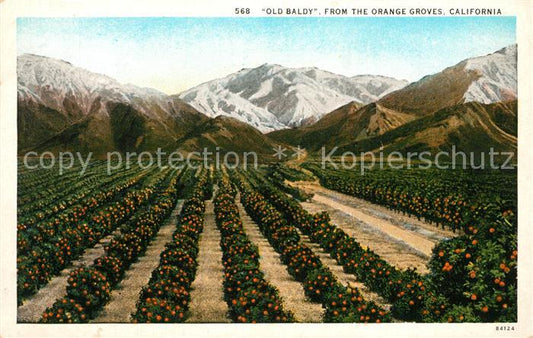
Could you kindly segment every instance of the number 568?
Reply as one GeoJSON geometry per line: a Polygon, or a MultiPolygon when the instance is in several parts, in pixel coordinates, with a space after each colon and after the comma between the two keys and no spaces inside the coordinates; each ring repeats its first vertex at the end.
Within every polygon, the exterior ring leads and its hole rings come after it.
{"type": "Polygon", "coordinates": [[[250,8],[235,8],[234,11],[235,14],[240,15],[246,14],[250,14],[250,8]]]}

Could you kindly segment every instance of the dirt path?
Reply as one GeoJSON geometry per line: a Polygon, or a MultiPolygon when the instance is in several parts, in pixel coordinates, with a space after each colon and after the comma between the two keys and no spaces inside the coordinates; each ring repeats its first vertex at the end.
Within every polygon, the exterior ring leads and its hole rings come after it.
{"type": "Polygon", "coordinates": [[[297,229],[298,232],[301,238],[301,242],[307,246],[319,257],[321,261],[333,274],[342,285],[352,287],[358,288],[365,300],[373,301],[384,308],[388,310],[390,309],[391,305],[387,304],[385,300],[375,293],[371,291],[362,283],[358,281],[354,275],[344,272],[343,267],[336,262],[326,251],[317,244],[312,242],[307,235],[304,234],[297,229]]]}
{"type": "Polygon", "coordinates": [[[327,197],[315,195],[313,201],[332,207],[354,217],[364,223],[398,240],[403,242],[407,245],[429,257],[435,244],[436,243],[412,231],[406,230],[387,221],[381,218],[369,215],[357,209],[335,201],[327,197]]]}
{"type": "Polygon", "coordinates": [[[310,212],[328,211],[333,222],[351,236],[357,239],[361,244],[369,247],[390,263],[402,269],[413,267],[422,273],[428,272],[426,264],[430,257],[433,248],[440,240],[456,235],[449,231],[440,229],[431,225],[386,209],[386,208],[324,188],[314,182],[299,182],[295,184],[305,191],[315,193],[311,201],[302,203],[303,207],[310,212]]]}
{"type": "Polygon", "coordinates": [[[337,208],[331,207],[313,200],[314,201],[301,203],[303,208],[312,213],[327,211],[329,214],[333,223],[349,235],[354,238],[362,245],[370,248],[391,264],[400,269],[415,268],[421,273],[427,273],[428,271],[426,264],[429,258],[405,243],[394,238],[372,226],[359,220],[353,216],[337,208]]]}
{"type": "Polygon", "coordinates": [[[370,216],[380,218],[399,227],[419,235],[431,241],[436,242],[459,235],[459,233],[455,233],[450,230],[439,228],[432,224],[427,223],[414,217],[390,210],[383,206],[375,204],[362,199],[351,196],[323,187],[317,182],[309,182],[301,181],[299,182],[286,182],[304,190],[340,203],[354,208],[370,216]]]}
{"type": "Polygon", "coordinates": [[[216,226],[214,212],[214,206],[212,201],[206,201],[206,207],[204,229],[199,241],[199,254],[197,259],[199,264],[195,279],[192,284],[191,299],[188,322],[199,323],[227,323],[232,322],[227,318],[228,308],[223,296],[223,276],[222,253],[220,246],[220,233],[216,226]]]}
{"type": "Polygon", "coordinates": [[[136,308],[136,303],[139,298],[139,294],[143,286],[147,284],[150,279],[152,271],[159,265],[160,258],[160,254],[164,249],[166,244],[172,239],[172,235],[176,228],[179,214],[184,201],[180,200],[171,214],[159,231],[148,247],[144,256],[142,257],[127,270],[123,279],[118,285],[116,289],[112,291],[111,298],[109,302],[102,310],[93,322],[106,323],[126,323],[130,322],[130,317],[136,308]]]}
{"type": "Polygon", "coordinates": [[[292,311],[297,321],[307,323],[315,323],[322,322],[323,310],[321,304],[311,302],[305,296],[302,284],[294,279],[288,272],[285,266],[281,262],[279,254],[275,251],[260,231],[258,226],[247,214],[242,204],[238,202],[239,211],[243,224],[244,229],[251,242],[258,246],[260,255],[260,267],[265,275],[266,280],[278,289],[279,293],[283,300],[283,304],[285,309],[292,311]]]}
{"type": "Polygon", "coordinates": [[[68,267],[62,270],[59,276],[54,277],[32,297],[24,301],[23,305],[19,306],[17,310],[17,318],[18,322],[34,323],[39,321],[43,312],[56,301],[56,299],[64,297],[66,294],[67,281],[70,273],[73,269],[83,266],[91,265],[95,259],[105,254],[104,246],[120,231],[118,229],[109,235],[103,238],[93,247],[86,250],[82,256],[68,267]]]}

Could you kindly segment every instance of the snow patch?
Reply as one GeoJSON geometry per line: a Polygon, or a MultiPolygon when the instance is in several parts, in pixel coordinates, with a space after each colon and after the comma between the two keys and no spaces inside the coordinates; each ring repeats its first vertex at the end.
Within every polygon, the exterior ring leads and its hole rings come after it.
{"type": "Polygon", "coordinates": [[[342,105],[354,101],[366,104],[372,102],[393,91],[403,88],[408,82],[380,76],[365,75],[351,78],[335,74],[315,68],[287,68],[277,65],[265,64],[253,69],[245,69],[222,78],[205,83],[181,93],[179,97],[208,116],[228,115],[251,124],[264,132],[309,124],[342,105]],[[220,109],[218,105],[211,105],[207,112],[204,108],[208,99],[216,101],[223,101],[225,109],[220,109]],[[227,110],[230,105],[235,107],[233,112],[227,110]]]}
{"type": "Polygon", "coordinates": [[[494,53],[484,56],[468,59],[464,69],[468,71],[475,71],[481,76],[470,85],[464,96],[465,102],[478,102],[486,104],[498,102],[517,98],[517,45],[511,45],[494,53]]]}

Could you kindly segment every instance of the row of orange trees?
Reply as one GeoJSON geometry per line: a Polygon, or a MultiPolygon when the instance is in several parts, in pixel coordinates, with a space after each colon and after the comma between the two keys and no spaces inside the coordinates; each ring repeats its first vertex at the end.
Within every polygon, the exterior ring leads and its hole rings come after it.
{"type": "Polygon", "coordinates": [[[75,225],[79,222],[85,221],[92,213],[97,211],[116,199],[123,197],[133,188],[142,183],[146,178],[146,174],[143,173],[134,177],[118,175],[109,179],[111,184],[104,189],[90,189],[80,192],[81,195],[70,196],[67,202],[60,202],[55,205],[45,209],[41,213],[29,215],[29,218],[24,222],[19,218],[17,228],[17,251],[19,256],[23,256],[29,252],[35,244],[47,243],[53,241],[54,237],[69,229],[69,227],[75,225]]]}
{"type": "Polygon", "coordinates": [[[346,272],[352,273],[371,290],[377,293],[392,304],[391,313],[399,319],[421,321],[420,310],[428,293],[426,284],[422,277],[415,271],[411,270],[401,271],[390,265],[378,255],[369,249],[363,249],[358,242],[330,222],[329,215],[325,212],[312,215],[302,208],[300,204],[287,196],[274,187],[264,184],[262,190],[266,197],[287,217],[288,221],[295,225],[313,241],[317,243],[335,259],[339,264],[343,266],[346,272]]]}
{"type": "MultiPolygon", "coordinates": [[[[130,175],[135,175],[139,168],[131,168],[122,172],[118,175],[108,176],[104,164],[100,164],[91,167],[81,177],[78,171],[52,178],[48,178],[47,181],[29,188],[19,187],[17,202],[18,206],[17,211],[18,223],[28,223],[28,220],[37,219],[50,213],[51,209],[55,206],[62,206],[65,208],[75,203],[72,198],[77,195],[82,197],[85,192],[91,188],[103,187],[113,179],[119,176],[126,177],[130,175]]],[[[42,174],[38,171],[31,174],[39,175],[42,174]]],[[[21,179],[28,179],[27,175],[21,179]]]]}
{"type": "Polygon", "coordinates": [[[241,200],[247,211],[257,223],[261,231],[280,255],[290,274],[297,280],[303,283],[306,294],[310,299],[321,303],[325,309],[324,322],[385,322],[390,321],[390,314],[372,301],[366,301],[357,289],[346,287],[339,283],[329,269],[323,265],[319,257],[309,248],[300,242],[299,235],[295,228],[286,221],[284,216],[278,211],[259,193],[254,191],[241,180],[239,187],[241,194],[241,200]]]}
{"type": "MultiPolygon", "coordinates": [[[[80,165],[74,165],[70,170],[66,170],[60,174],[58,165],[48,167],[44,161],[46,168],[40,166],[39,160],[34,161],[30,160],[25,165],[24,161],[18,161],[17,180],[17,190],[19,194],[18,198],[20,202],[25,203],[29,201],[25,197],[36,191],[50,188],[55,186],[55,182],[79,179],[82,168],[80,165]]],[[[98,161],[88,167],[85,173],[89,174],[100,171],[105,172],[106,162],[104,161],[98,161]]]]}
{"type": "Polygon", "coordinates": [[[315,165],[307,164],[308,168],[312,170],[319,178],[322,185],[328,188],[382,205],[393,210],[409,214],[444,227],[448,227],[454,231],[459,229],[467,232],[470,225],[486,214],[490,214],[489,221],[493,214],[516,213],[516,172],[490,171],[476,173],[464,170],[414,170],[373,170],[363,175],[350,172],[322,169],[315,165]]]}
{"type": "Polygon", "coordinates": [[[237,206],[235,202],[235,191],[224,177],[220,182],[220,188],[215,199],[215,214],[217,226],[221,233],[221,246],[223,253],[224,277],[224,296],[229,308],[229,316],[235,322],[250,323],[294,322],[293,314],[285,310],[277,289],[266,281],[263,274],[260,270],[258,248],[251,243],[244,231],[237,206]]]}
{"type": "Polygon", "coordinates": [[[19,304],[25,298],[35,293],[39,288],[48,283],[51,277],[60,273],[63,268],[82,254],[85,249],[94,245],[103,237],[107,235],[121,223],[129,218],[141,206],[147,203],[155,192],[164,182],[167,172],[156,175],[143,189],[126,190],[138,184],[138,179],[131,180],[126,183],[116,186],[110,191],[102,192],[102,201],[96,199],[89,205],[81,205],[63,213],[52,221],[33,226],[27,231],[26,226],[19,226],[18,239],[19,253],[17,259],[17,282],[19,304]],[[104,203],[111,199],[115,201],[104,203]]]}
{"type": "Polygon", "coordinates": [[[173,323],[185,321],[190,301],[191,285],[195,278],[197,267],[198,243],[204,224],[205,202],[205,187],[208,183],[205,173],[195,182],[190,196],[184,203],[178,221],[177,228],[173,234],[172,241],[167,244],[165,249],[161,254],[159,266],[154,270],[148,283],[141,291],[135,312],[131,316],[133,323],[173,323]]]}
{"type": "Polygon", "coordinates": [[[267,195],[287,216],[327,250],[349,271],[354,273],[369,286],[395,304],[392,311],[399,318],[430,322],[516,322],[517,310],[517,234],[515,213],[506,211],[502,212],[493,206],[481,206],[469,215],[470,221],[464,225],[465,234],[439,243],[434,249],[428,265],[431,272],[426,276],[420,276],[411,271],[400,272],[391,267],[370,250],[363,250],[356,242],[330,223],[327,214],[310,215],[295,201],[271,187],[265,187],[267,195]],[[422,285],[409,288],[407,282],[412,286],[414,281],[422,285]],[[390,289],[387,284],[397,286],[390,289]],[[395,300],[394,294],[401,297],[395,300]],[[416,297],[405,297],[410,294],[416,297]]]}
{"type": "Polygon", "coordinates": [[[72,212],[84,206],[91,207],[94,203],[94,198],[108,197],[100,195],[103,192],[110,191],[133,180],[135,184],[141,183],[144,176],[146,176],[146,172],[140,173],[138,169],[133,169],[114,174],[110,176],[105,174],[105,172],[98,172],[96,176],[99,181],[95,181],[90,177],[85,179],[74,178],[70,179],[57,178],[54,188],[47,189],[40,187],[35,189],[44,189],[46,194],[45,198],[34,196],[27,194],[21,195],[18,202],[17,219],[17,224],[22,225],[29,230],[38,230],[40,227],[48,225],[57,218],[64,217],[64,214],[72,212]],[[76,189],[62,195],[60,192],[70,191],[70,188],[76,189]],[[30,198],[30,202],[22,202],[25,198],[30,198]]]}
{"type": "Polygon", "coordinates": [[[162,223],[169,215],[175,206],[177,194],[176,188],[178,177],[173,175],[165,180],[166,184],[156,193],[150,204],[138,211],[127,223],[123,224],[120,231],[105,248],[105,254],[95,260],[92,266],[75,269],[70,274],[66,291],[66,296],[58,300],[42,314],[41,321],[47,323],[70,323],[87,322],[91,319],[95,318],[100,310],[109,300],[111,291],[122,278],[124,273],[135,260],[144,253],[151,240],[157,233],[162,223]]]}

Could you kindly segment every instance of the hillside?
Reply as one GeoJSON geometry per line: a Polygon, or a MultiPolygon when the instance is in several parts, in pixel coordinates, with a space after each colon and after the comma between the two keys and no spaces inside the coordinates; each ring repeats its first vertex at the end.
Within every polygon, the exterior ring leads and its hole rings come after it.
{"type": "Polygon", "coordinates": [[[264,132],[308,125],[317,121],[323,116],[334,109],[353,101],[366,104],[377,100],[384,95],[405,86],[408,82],[386,77],[369,75],[350,77],[335,74],[315,68],[287,68],[279,65],[265,64],[259,67],[250,69],[244,69],[220,79],[213,80],[190,89],[180,94],[180,98],[189,103],[199,111],[211,117],[222,115],[233,117],[247,123],[264,132]]]}
{"type": "Polygon", "coordinates": [[[249,125],[236,119],[225,116],[218,116],[199,125],[192,131],[184,136],[182,139],[177,142],[179,150],[192,151],[202,151],[205,149],[212,152],[217,151],[221,153],[225,153],[231,151],[241,154],[245,152],[254,152],[258,154],[272,154],[277,143],[249,125]]]}
{"type": "Polygon", "coordinates": [[[454,140],[460,141],[466,148],[476,149],[488,144],[497,145],[506,149],[510,149],[516,147],[516,138],[500,137],[500,131],[490,129],[491,125],[501,123],[512,125],[516,123],[516,106],[503,109],[506,113],[493,116],[478,104],[461,106],[469,102],[487,104],[506,102],[505,107],[517,98],[516,85],[516,44],[491,54],[465,60],[436,74],[429,76],[385,96],[376,102],[362,107],[351,103],[334,110],[312,125],[273,132],[268,135],[275,140],[305,147],[313,151],[325,146],[329,148],[346,144],[374,144],[364,139],[386,141],[392,149],[418,148],[416,140],[420,141],[421,147],[441,147],[454,140]],[[434,126],[429,128],[428,121],[440,120],[444,112],[457,111],[454,115],[460,122],[451,119],[440,128],[434,126]],[[397,135],[391,132],[405,125],[403,131],[407,130],[413,133],[407,140],[380,138],[386,135],[397,135]],[[456,123],[466,127],[454,129],[456,123]],[[511,119],[508,121],[498,121],[494,119],[511,119]],[[468,116],[460,116],[461,112],[468,116]],[[476,112],[474,117],[471,112],[476,112]]]}
{"type": "Polygon", "coordinates": [[[433,114],[414,120],[381,135],[342,145],[338,150],[377,151],[382,149],[385,154],[393,151],[410,152],[450,150],[453,145],[458,150],[466,152],[489,152],[491,147],[496,151],[517,151],[517,100],[500,103],[486,104],[471,102],[441,109],[433,114]]]}
{"type": "Polygon", "coordinates": [[[18,141],[19,153],[31,149],[44,149],[52,151],[73,150],[84,152],[92,151],[98,153],[117,150],[121,151],[152,150],[158,147],[173,149],[176,140],[207,118],[177,97],[172,97],[152,89],[120,84],[114,79],[76,67],[65,61],[34,55],[23,55],[18,58],[18,117],[18,141]]]}
{"type": "Polygon", "coordinates": [[[169,96],[156,90],[120,83],[112,78],[76,67],[65,61],[28,54],[18,57],[18,141],[19,153],[33,150],[94,152],[100,154],[110,151],[174,150],[178,148],[190,151],[219,148],[225,151],[252,151],[269,155],[276,144],[300,145],[310,151],[337,146],[349,147],[355,145],[366,150],[374,150],[382,145],[387,149],[441,149],[456,143],[467,149],[480,149],[491,145],[504,149],[516,149],[516,44],[488,55],[471,58],[406,86],[407,82],[374,75],[347,77],[312,68],[289,68],[268,64],[252,69],[245,69],[221,79],[210,81],[178,95],[169,96]]]}
{"type": "Polygon", "coordinates": [[[431,113],[443,108],[466,102],[492,103],[517,99],[517,45],[512,45],[491,54],[465,60],[436,74],[428,76],[380,99],[379,103],[384,106],[402,112],[420,115],[431,113]]]}

